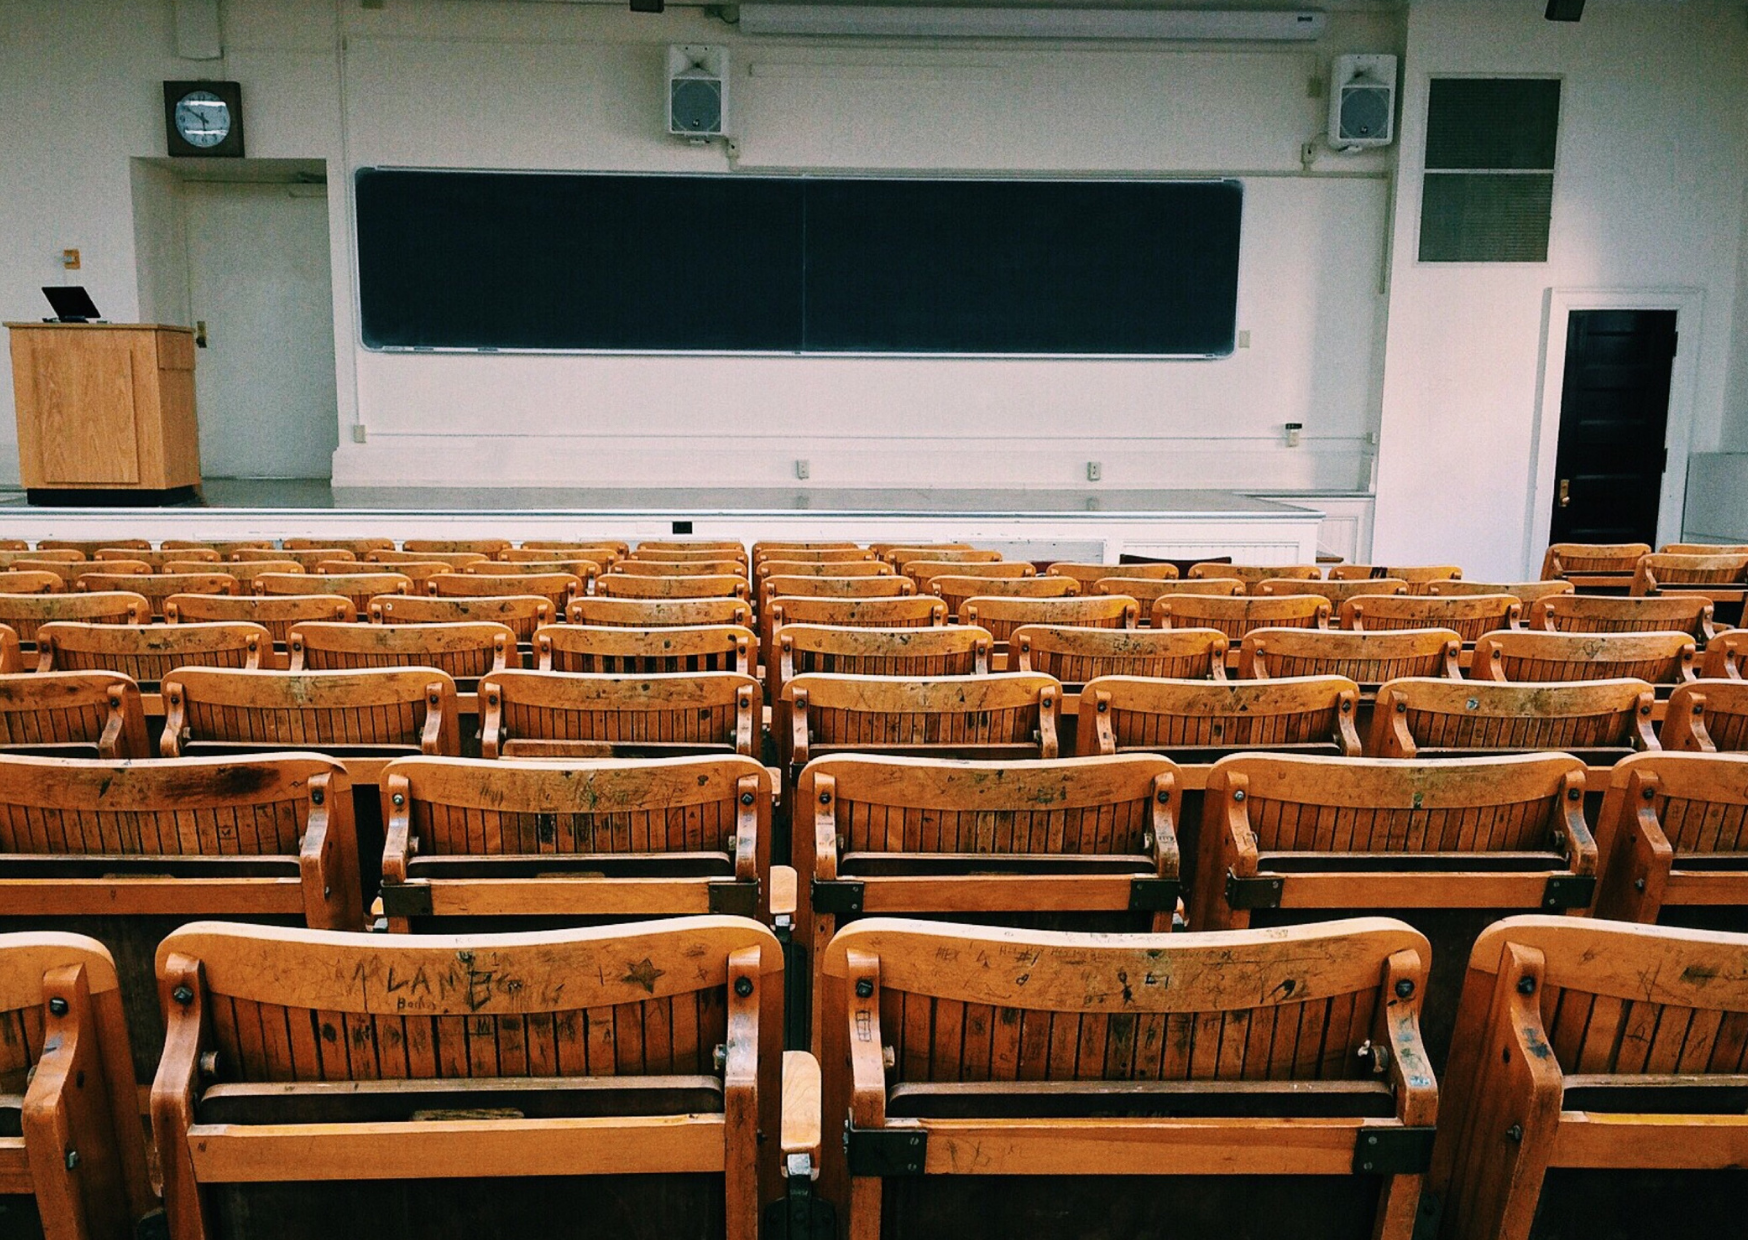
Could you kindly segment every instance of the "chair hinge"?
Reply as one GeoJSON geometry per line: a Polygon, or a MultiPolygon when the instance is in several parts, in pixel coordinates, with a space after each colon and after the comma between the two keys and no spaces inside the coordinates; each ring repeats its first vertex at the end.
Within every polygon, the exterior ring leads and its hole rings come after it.
{"type": "Polygon", "coordinates": [[[840,915],[847,914],[858,914],[862,911],[865,883],[855,880],[828,880],[814,879],[811,883],[810,896],[813,908],[816,912],[840,915]]]}
{"type": "Polygon", "coordinates": [[[1401,1175],[1424,1174],[1430,1167],[1435,1130],[1432,1126],[1416,1127],[1399,1126],[1386,1128],[1362,1128],[1355,1144],[1352,1167],[1354,1174],[1379,1175],[1401,1175]]]}
{"type": "Polygon", "coordinates": [[[1175,912],[1181,892],[1180,880],[1154,877],[1136,877],[1131,880],[1129,910],[1133,912],[1175,912]]]}
{"type": "Polygon", "coordinates": [[[712,881],[707,885],[709,913],[753,918],[757,915],[759,888],[757,882],[731,881],[712,881]]]}
{"type": "Polygon", "coordinates": [[[410,883],[406,884],[384,884],[379,891],[385,916],[396,917],[430,916],[433,911],[432,890],[428,883],[410,883]]]}
{"type": "Polygon", "coordinates": [[[1588,908],[1594,899],[1597,881],[1594,875],[1555,874],[1549,877],[1544,888],[1541,907],[1546,910],[1562,910],[1588,908]]]}
{"type": "Polygon", "coordinates": [[[923,1175],[927,1144],[927,1131],[919,1128],[894,1128],[862,1129],[847,1127],[845,1139],[848,1168],[851,1176],[881,1177],[923,1175]]]}
{"type": "Polygon", "coordinates": [[[1240,877],[1229,870],[1226,880],[1225,897],[1230,908],[1237,909],[1267,909],[1280,907],[1284,883],[1281,877],[1240,877]]]}

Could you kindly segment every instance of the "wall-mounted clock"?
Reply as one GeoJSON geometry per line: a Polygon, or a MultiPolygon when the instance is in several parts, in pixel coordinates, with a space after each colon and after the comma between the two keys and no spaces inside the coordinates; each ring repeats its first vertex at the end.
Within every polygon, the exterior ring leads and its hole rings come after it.
{"type": "Polygon", "coordinates": [[[168,151],[171,156],[213,157],[241,157],[245,154],[240,84],[233,81],[166,81],[164,85],[166,131],[168,151]]]}

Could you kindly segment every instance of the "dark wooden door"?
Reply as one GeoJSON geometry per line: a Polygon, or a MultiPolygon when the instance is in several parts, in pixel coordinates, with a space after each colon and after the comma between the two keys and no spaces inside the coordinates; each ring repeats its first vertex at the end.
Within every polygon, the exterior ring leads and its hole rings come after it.
{"type": "Polygon", "coordinates": [[[1563,383],[1551,541],[1596,543],[1655,542],[1663,475],[1667,465],[1665,442],[1672,361],[1677,348],[1676,311],[1590,310],[1570,313],[1563,383]]]}

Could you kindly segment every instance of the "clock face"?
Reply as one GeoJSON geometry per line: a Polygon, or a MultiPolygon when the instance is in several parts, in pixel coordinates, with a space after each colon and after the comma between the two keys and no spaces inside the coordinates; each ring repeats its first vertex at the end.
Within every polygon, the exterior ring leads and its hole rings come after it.
{"type": "Polygon", "coordinates": [[[179,135],[193,147],[210,148],[222,143],[231,132],[233,122],[229,105],[217,95],[208,91],[196,90],[182,96],[174,108],[174,124],[179,135]]]}

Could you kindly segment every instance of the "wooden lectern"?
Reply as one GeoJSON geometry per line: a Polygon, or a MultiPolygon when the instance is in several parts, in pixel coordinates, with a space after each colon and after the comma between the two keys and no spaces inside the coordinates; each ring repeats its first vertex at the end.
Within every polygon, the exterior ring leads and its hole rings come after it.
{"type": "Polygon", "coordinates": [[[146,324],[9,323],[21,473],[30,504],[164,504],[197,497],[201,482],[194,388],[194,342],[188,328],[146,324]]]}

